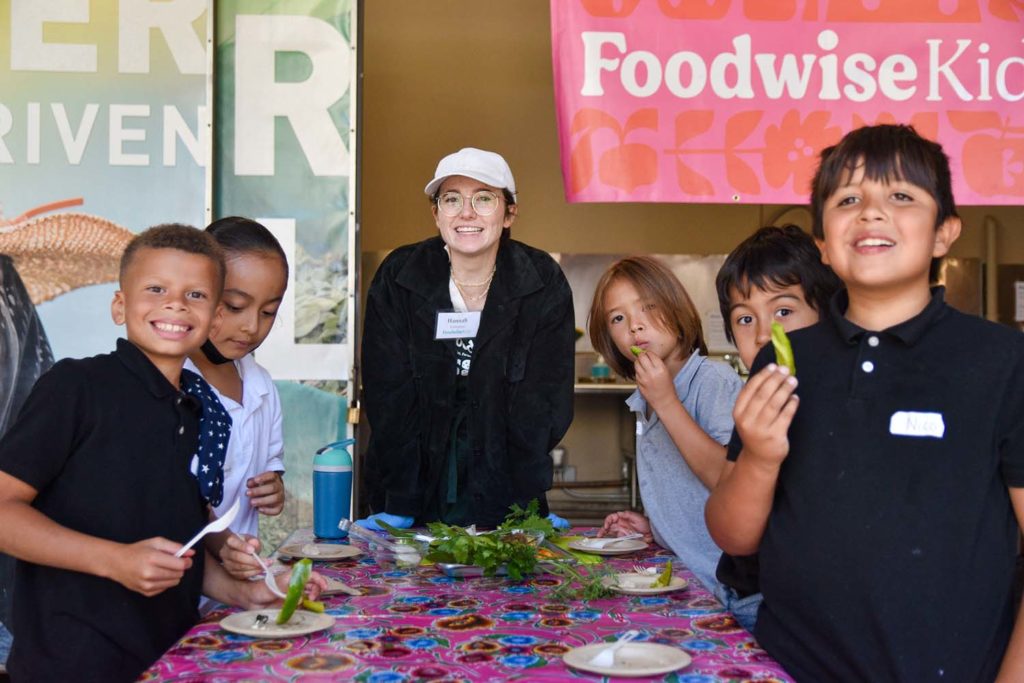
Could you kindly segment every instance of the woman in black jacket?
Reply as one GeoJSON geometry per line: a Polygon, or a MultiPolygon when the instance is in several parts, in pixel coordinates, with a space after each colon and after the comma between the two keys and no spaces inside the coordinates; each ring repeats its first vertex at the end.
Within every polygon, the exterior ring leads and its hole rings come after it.
{"type": "Polygon", "coordinates": [[[565,433],[572,419],[575,331],[571,289],[558,264],[547,254],[509,238],[509,231],[517,213],[514,179],[504,158],[494,153],[467,147],[442,159],[425,189],[440,236],[396,249],[384,260],[369,289],[362,346],[365,409],[371,428],[364,479],[374,515],[358,523],[374,529],[379,518],[399,527],[439,520],[454,524],[498,525],[514,502],[524,507],[533,499],[539,499],[542,514],[548,514],[545,492],[552,483],[552,464],[549,453],[565,433]]]}

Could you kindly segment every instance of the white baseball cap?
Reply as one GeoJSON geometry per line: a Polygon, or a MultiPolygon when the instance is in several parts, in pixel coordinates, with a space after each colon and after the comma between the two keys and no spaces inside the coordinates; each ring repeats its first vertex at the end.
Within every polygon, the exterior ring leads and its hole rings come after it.
{"type": "Polygon", "coordinates": [[[424,187],[425,194],[431,196],[436,192],[445,179],[451,176],[465,176],[499,189],[508,189],[514,197],[516,192],[514,180],[509,166],[502,156],[493,152],[467,147],[445,157],[438,163],[433,179],[424,187]]]}

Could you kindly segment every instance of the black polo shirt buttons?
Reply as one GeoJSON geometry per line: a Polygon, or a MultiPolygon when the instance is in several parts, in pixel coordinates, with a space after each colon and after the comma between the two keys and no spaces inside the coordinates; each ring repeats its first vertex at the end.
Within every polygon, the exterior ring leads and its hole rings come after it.
{"type": "Polygon", "coordinates": [[[185,431],[185,427],[184,426],[180,426],[178,432],[179,435],[183,435],[185,431]]]}
{"type": "Polygon", "coordinates": [[[873,361],[864,361],[861,365],[861,369],[866,373],[872,373],[875,367],[873,361]]]}
{"type": "Polygon", "coordinates": [[[880,342],[878,337],[874,335],[870,335],[867,340],[869,346],[873,347],[877,347],[880,342]]]}

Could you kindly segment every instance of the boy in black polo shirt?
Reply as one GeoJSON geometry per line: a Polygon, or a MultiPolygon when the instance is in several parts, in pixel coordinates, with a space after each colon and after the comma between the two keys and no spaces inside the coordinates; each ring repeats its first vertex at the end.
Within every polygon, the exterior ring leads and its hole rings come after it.
{"type": "Polygon", "coordinates": [[[219,245],[206,233],[187,226],[171,225],[149,229],[130,242],[121,261],[120,286],[112,305],[114,322],[126,325],[128,341],[119,339],[115,353],[79,360],[63,360],[40,378],[0,446],[0,549],[18,558],[13,627],[15,641],[7,667],[15,681],[131,681],[196,622],[200,592],[230,603],[257,607],[275,600],[262,583],[236,582],[216,563],[188,551],[182,559],[173,554],[207,522],[207,509],[188,465],[197,445],[199,402],[178,390],[184,359],[207,339],[223,285],[224,265],[219,245]]]}
{"type": "Polygon", "coordinates": [[[944,304],[942,287],[929,289],[930,273],[959,234],[948,161],[940,146],[920,137],[910,127],[882,125],[852,131],[837,146],[824,150],[812,191],[815,236],[823,243],[823,257],[845,284],[820,324],[790,334],[800,383],[799,401],[796,378],[772,362],[771,346],[758,354],[753,376],[737,401],[729,464],[707,505],[707,522],[715,542],[732,555],[759,552],[763,602],[756,631],[759,642],[800,681],[949,681],[1024,680],[1024,630],[1016,628],[1011,589],[1019,523],[1024,510],[1024,334],[958,312],[944,304]]]}

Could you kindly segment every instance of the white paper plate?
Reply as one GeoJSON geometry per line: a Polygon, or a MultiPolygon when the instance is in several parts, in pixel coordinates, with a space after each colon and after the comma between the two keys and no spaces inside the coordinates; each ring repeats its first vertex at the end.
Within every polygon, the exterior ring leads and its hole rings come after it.
{"type": "Polygon", "coordinates": [[[298,558],[308,558],[314,561],[322,560],[329,561],[357,556],[363,553],[357,546],[326,543],[295,543],[280,547],[278,553],[282,556],[298,558]]]}
{"type": "Polygon", "coordinates": [[[637,677],[658,675],[675,671],[689,665],[693,659],[684,651],[669,645],[639,642],[631,642],[623,645],[615,654],[614,663],[608,667],[594,666],[589,662],[602,650],[612,643],[597,643],[572,649],[564,654],[563,659],[567,665],[580,670],[604,675],[622,677],[637,677]]]}
{"type": "Polygon", "coordinates": [[[641,540],[637,539],[621,541],[617,543],[603,547],[590,544],[587,539],[572,540],[567,544],[569,548],[589,553],[601,555],[618,555],[631,553],[648,548],[648,544],[641,540]]]}
{"type": "Polygon", "coordinates": [[[251,610],[230,614],[220,621],[221,628],[234,633],[259,638],[286,638],[304,635],[331,628],[335,622],[335,617],[325,613],[317,613],[298,609],[285,624],[279,625],[274,622],[280,610],[276,609],[266,609],[264,610],[251,610]],[[256,620],[258,615],[268,616],[267,622],[257,627],[256,620]]]}
{"type": "Polygon", "coordinates": [[[688,584],[687,580],[681,577],[673,575],[668,586],[654,587],[649,585],[658,579],[658,575],[631,573],[621,573],[604,578],[603,582],[607,587],[619,593],[635,595],[652,595],[670,592],[685,588],[688,584]]]}

